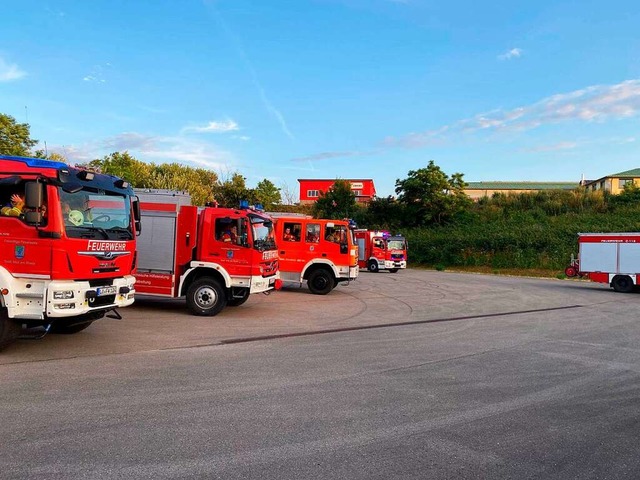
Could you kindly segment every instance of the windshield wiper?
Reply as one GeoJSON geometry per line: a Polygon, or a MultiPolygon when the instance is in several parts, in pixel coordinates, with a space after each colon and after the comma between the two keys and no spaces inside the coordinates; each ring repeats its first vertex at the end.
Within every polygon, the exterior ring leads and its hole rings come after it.
{"type": "Polygon", "coordinates": [[[109,239],[109,235],[106,230],[100,227],[90,226],[92,227],[86,227],[82,226],[84,227],[75,227],[83,231],[83,233],[81,233],[81,237],[88,238],[95,238],[95,232],[97,232],[101,234],[105,239],[109,239]]]}
{"type": "Polygon", "coordinates": [[[117,232],[120,236],[120,238],[132,239],[134,238],[132,233],[126,228],[122,227],[111,227],[113,228],[108,228],[107,231],[113,231],[117,232]],[[121,234],[125,234],[124,236],[121,234]]]}

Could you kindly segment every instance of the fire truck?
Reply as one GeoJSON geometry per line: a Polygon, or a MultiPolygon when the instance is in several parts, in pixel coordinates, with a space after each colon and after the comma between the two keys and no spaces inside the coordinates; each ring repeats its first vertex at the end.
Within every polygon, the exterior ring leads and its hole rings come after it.
{"type": "Polygon", "coordinates": [[[120,318],[115,308],[131,305],[134,301],[136,233],[140,228],[138,203],[133,191],[127,182],[119,178],[69,166],[64,163],[24,157],[0,156],[0,199],[2,206],[0,217],[0,348],[4,347],[20,335],[23,326],[44,335],[49,332],[72,334],[87,328],[92,322],[105,316],[120,318]]]}
{"type": "Polygon", "coordinates": [[[407,243],[405,238],[400,235],[392,235],[388,232],[384,231],[375,231],[363,229],[356,229],[354,233],[358,246],[358,250],[359,254],[358,261],[360,268],[366,268],[371,272],[378,272],[379,270],[386,269],[391,273],[395,273],[400,269],[405,269],[407,265],[407,243]]]}
{"type": "Polygon", "coordinates": [[[632,292],[640,280],[640,233],[578,233],[579,252],[578,261],[580,276],[587,275],[591,281],[608,284],[617,292],[627,293],[632,292]]]}
{"type": "Polygon", "coordinates": [[[192,315],[215,316],[227,306],[239,306],[246,302],[251,293],[267,293],[280,287],[278,275],[278,254],[273,234],[273,223],[270,217],[261,212],[247,208],[222,208],[211,206],[199,207],[191,205],[191,198],[187,193],[165,190],[149,190],[135,189],[140,200],[143,229],[138,241],[137,293],[170,298],[186,297],[186,304],[192,315]]]}
{"type": "Polygon", "coordinates": [[[292,282],[301,285],[305,280],[309,289],[313,294],[326,295],[341,282],[349,282],[356,279],[358,275],[357,250],[352,231],[347,221],[322,219],[314,219],[309,216],[272,213],[275,221],[275,231],[280,263],[280,277],[283,282],[292,282]]]}

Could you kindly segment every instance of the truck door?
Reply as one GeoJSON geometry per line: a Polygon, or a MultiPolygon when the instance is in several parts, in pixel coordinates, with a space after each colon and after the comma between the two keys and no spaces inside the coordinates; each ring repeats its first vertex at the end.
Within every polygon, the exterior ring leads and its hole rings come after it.
{"type": "Polygon", "coordinates": [[[248,226],[247,219],[243,217],[225,217],[215,219],[214,238],[209,240],[208,256],[208,260],[223,265],[231,276],[251,276],[252,264],[252,253],[248,241],[248,226]]]}
{"type": "MultiPolygon", "coordinates": [[[[278,246],[280,267],[280,270],[284,272],[293,272],[300,273],[308,260],[308,255],[303,242],[303,226],[302,222],[296,221],[287,221],[280,220],[277,235],[276,242],[278,246]]],[[[310,243],[311,246],[315,246],[315,243],[310,243]]]]}

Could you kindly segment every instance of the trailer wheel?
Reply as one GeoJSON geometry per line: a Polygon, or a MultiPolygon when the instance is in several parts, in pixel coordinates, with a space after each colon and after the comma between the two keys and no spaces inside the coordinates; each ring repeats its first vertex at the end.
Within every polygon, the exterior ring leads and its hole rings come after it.
{"type": "Polygon", "coordinates": [[[333,276],[325,269],[317,269],[310,274],[308,278],[308,287],[310,291],[314,294],[321,295],[325,295],[329,293],[334,287],[334,280],[333,276]]]}
{"type": "Polygon", "coordinates": [[[77,333],[85,329],[91,325],[94,321],[86,321],[88,322],[79,323],[68,325],[64,323],[60,323],[54,322],[51,326],[49,332],[56,334],[64,334],[69,335],[77,333]]]}
{"type": "Polygon", "coordinates": [[[227,303],[228,306],[239,306],[243,304],[249,299],[250,293],[250,289],[248,288],[243,288],[240,296],[237,295],[235,296],[230,295],[228,300],[227,303]]]}
{"type": "Polygon", "coordinates": [[[379,267],[377,261],[375,260],[370,260],[368,263],[368,269],[369,271],[374,273],[379,271],[379,267]]]}
{"type": "Polygon", "coordinates": [[[187,292],[186,299],[187,305],[189,309],[194,315],[205,316],[215,316],[227,305],[227,298],[226,293],[218,281],[206,277],[197,280],[192,283],[187,292]]]}
{"type": "Polygon", "coordinates": [[[6,308],[0,308],[0,350],[4,349],[7,346],[15,340],[19,335],[21,330],[21,326],[11,319],[9,319],[8,314],[6,308]]]}
{"type": "Polygon", "coordinates": [[[578,274],[577,268],[573,266],[567,266],[565,270],[565,274],[566,276],[571,278],[577,276],[578,274]]]}
{"type": "Polygon", "coordinates": [[[616,292],[625,293],[629,293],[633,291],[634,285],[633,280],[628,276],[624,275],[620,275],[614,277],[612,281],[612,286],[616,292]]]}
{"type": "Polygon", "coordinates": [[[388,270],[390,271],[388,272],[393,273],[397,273],[399,269],[397,268],[393,268],[388,270]]]}

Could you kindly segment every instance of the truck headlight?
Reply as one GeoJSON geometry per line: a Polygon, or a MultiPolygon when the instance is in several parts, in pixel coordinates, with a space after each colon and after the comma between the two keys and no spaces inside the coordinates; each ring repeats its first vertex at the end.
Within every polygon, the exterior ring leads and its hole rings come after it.
{"type": "Polygon", "coordinates": [[[54,291],[53,296],[54,299],[56,300],[69,299],[74,298],[74,292],[71,290],[66,290],[64,291],[54,291]]]}

